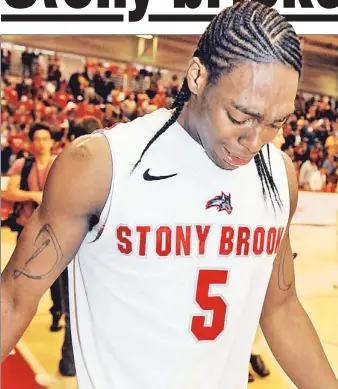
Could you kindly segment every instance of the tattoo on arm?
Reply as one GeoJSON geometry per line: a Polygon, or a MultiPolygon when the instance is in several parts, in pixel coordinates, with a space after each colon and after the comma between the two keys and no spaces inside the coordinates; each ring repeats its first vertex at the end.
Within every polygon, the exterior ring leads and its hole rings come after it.
{"type": "Polygon", "coordinates": [[[40,237],[42,238],[42,242],[38,244],[38,247],[25,263],[23,269],[14,269],[12,277],[17,280],[21,275],[25,277],[30,279],[39,280],[47,278],[62,260],[63,256],[60,245],[52,228],[49,224],[45,224],[41,229],[38,234],[35,240],[34,245],[36,245],[40,237]],[[50,255],[55,257],[50,266],[48,266],[46,270],[44,270],[42,274],[31,274],[29,269],[32,262],[35,260],[39,259],[40,254],[41,254],[49,248],[50,255]]]}
{"type": "Polygon", "coordinates": [[[278,286],[281,291],[288,291],[291,287],[293,283],[293,276],[289,282],[286,279],[286,274],[285,276],[286,270],[286,263],[288,255],[289,244],[284,244],[282,248],[279,256],[278,271],[278,286]]]}

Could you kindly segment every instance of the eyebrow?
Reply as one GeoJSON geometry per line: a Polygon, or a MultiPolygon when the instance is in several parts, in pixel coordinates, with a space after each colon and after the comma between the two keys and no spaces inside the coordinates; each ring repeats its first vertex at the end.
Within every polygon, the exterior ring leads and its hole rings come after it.
{"type": "MultiPolygon", "coordinates": [[[[244,114],[251,116],[255,118],[260,121],[264,119],[264,115],[263,114],[258,112],[259,111],[254,111],[249,108],[237,103],[233,101],[230,102],[233,107],[238,110],[244,114]]],[[[293,110],[292,112],[286,115],[283,118],[277,119],[272,123],[277,123],[282,122],[289,118],[294,112],[293,110]]]]}

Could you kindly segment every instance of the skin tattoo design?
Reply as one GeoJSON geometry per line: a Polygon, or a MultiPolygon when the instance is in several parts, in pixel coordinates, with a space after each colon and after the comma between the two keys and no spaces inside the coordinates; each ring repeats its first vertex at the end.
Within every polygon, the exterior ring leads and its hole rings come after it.
{"type": "MultiPolygon", "coordinates": [[[[278,286],[281,291],[288,291],[291,287],[293,283],[293,276],[289,282],[285,279],[287,278],[285,274],[285,261],[287,257],[286,251],[288,250],[288,245],[284,245],[283,249],[281,249],[279,257],[278,272],[278,286]]],[[[288,239],[289,241],[289,237],[288,235],[288,239]]]]}
{"type": "Polygon", "coordinates": [[[55,234],[52,228],[49,224],[45,224],[41,229],[37,236],[35,240],[35,245],[41,236],[44,239],[40,245],[25,263],[24,269],[14,269],[13,274],[13,279],[15,280],[22,276],[26,277],[30,279],[39,280],[44,279],[49,277],[49,276],[61,261],[63,256],[61,249],[55,234]],[[40,254],[45,250],[46,250],[50,247],[53,251],[55,256],[55,261],[52,262],[52,267],[46,270],[45,274],[30,274],[29,270],[31,263],[35,260],[39,259],[40,254]]]}

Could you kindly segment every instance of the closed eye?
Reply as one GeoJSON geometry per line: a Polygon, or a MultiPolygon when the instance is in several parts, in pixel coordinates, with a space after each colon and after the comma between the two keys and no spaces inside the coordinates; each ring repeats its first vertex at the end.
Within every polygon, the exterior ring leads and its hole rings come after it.
{"type": "Polygon", "coordinates": [[[230,121],[233,123],[237,125],[244,125],[249,122],[255,119],[247,119],[243,121],[238,121],[232,117],[228,111],[227,110],[227,115],[230,121]]]}
{"type": "MultiPolygon", "coordinates": [[[[231,115],[227,110],[227,115],[230,121],[235,124],[238,125],[244,125],[249,124],[251,128],[251,125],[252,127],[254,121],[256,121],[256,119],[254,118],[247,119],[243,121],[238,121],[234,118],[231,115]]],[[[287,119],[283,120],[282,120],[276,123],[272,123],[268,125],[270,127],[274,129],[280,129],[287,119]]]]}

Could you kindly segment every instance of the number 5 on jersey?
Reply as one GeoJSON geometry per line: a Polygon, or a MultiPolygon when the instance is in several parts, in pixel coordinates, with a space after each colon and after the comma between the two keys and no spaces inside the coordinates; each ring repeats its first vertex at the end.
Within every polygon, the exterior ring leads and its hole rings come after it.
{"type": "Polygon", "coordinates": [[[191,331],[198,341],[210,340],[214,340],[224,331],[227,311],[227,304],[221,296],[210,296],[209,294],[211,285],[224,285],[227,283],[228,275],[228,270],[200,270],[198,275],[195,299],[201,310],[208,311],[212,311],[212,321],[211,325],[206,325],[206,316],[193,316],[191,324],[191,331]]]}

